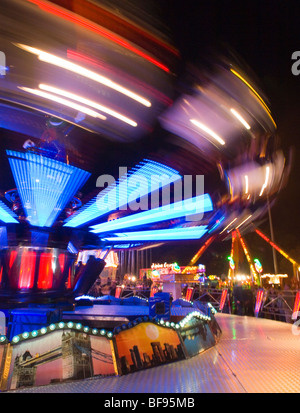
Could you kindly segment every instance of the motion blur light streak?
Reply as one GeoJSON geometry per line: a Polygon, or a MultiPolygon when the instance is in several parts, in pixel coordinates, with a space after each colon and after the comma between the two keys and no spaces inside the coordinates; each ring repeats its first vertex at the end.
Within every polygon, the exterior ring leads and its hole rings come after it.
{"type": "Polygon", "coordinates": [[[248,175],[245,175],[245,194],[249,194],[248,193],[249,188],[248,175]]]}
{"type": "Polygon", "coordinates": [[[221,234],[227,230],[237,219],[237,217],[231,221],[220,233],[221,234]]]}
{"type": "Polygon", "coordinates": [[[100,233],[123,229],[156,222],[192,215],[199,213],[207,212],[213,210],[212,202],[208,194],[203,195],[157,208],[121,218],[93,226],[91,232],[100,233]]]}
{"type": "Polygon", "coordinates": [[[261,189],[259,196],[261,196],[263,193],[268,184],[270,171],[270,167],[268,166],[266,166],[266,174],[265,181],[261,189]]]}
{"type": "Polygon", "coordinates": [[[220,144],[225,145],[225,141],[218,135],[215,132],[208,128],[208,127],[197,120],[193,119],[190,119],[190,122],[197,126],[200,129],[205,132],[210,136],[219,142],[220,144]]]}
{"type": "Polygon", "coordinates": [[[149,230],[132,232],[120,233],[116,234],[112,237],[102,238],[108,242],[133,241],[140,241],[173,240],[181,240],[198,239],[202,237],[207,231],[207,226],[198,226],[196,227],[174,228],[163,229],[159,230],[149,230]]]}
{"type": "Polygon", "coordinates": [[[48,85],[43,84],[39,84],[39,88],[43,90],[57,94],[74,100],[84,104],[88,106],[90,106],[120,120],[134,127],[138,124],[134,121],[126,117],[121,114],[110,109],[104,106],[83,97],[67,91],[48,85]]]}
{"type": "Polygon", "coordinates": [[[248,220],[252,217],[252,214],[250,215],[239,224],[236,228],[237,229],[240,227],[248,220]]]}
{"type": "Polygon", "coordinates": [[[14,217],[18,218],[17,217],[0,199],[0,221],[2,221],[5,223],[18,223],[18,222],[14,217]]]}
{"type": "Polygon", "coordinates": [[[67,11],[67,10],[44,1],[38,0],[26,0],[37,5],[42,9],[55,15],[63,18],[71,22],[79,25],[83,27],[88,30],[95,32],[95,33],[104,37],[123,47],[141,57],[168,73],[170,72],[170,69],[156,59],[139,49],[138,49],[128,42],[120,37],[98,25],[74,13],[67,11]]]}
{"type": "Polygon", "coordinates": [[[275,127],[276,129],[277,127],[277,126],[272,116],[271,117],[271,112],[267,105],[262,98],[258,93],[251,85],[243,76],[233,69],[231,67],[230,71],[237,77],[245,84],[249,87],[249,88],[259,100],[264,108],[268,114],[271,120],[275,127]]]}
{"type": "Polygon", "coordinates": [[[247,130],[250,130],[251,128],[250,126],[245,120],[235,109],[231,108],[230,110],[233,115],[242,123],[247,130]]]}
{"type": "Polygon", "coordinates": [[[106,86],[130,98],[147,107],[151,107],[151,102],[143,97],[103,76],[90,70],[71,62],[67,60],[54,55],[26,45],[22,44],[16,44],[16,46],[33,54],[37,55],[39,60],[56,66],[90,79],[106,86]]]}
{"type": "Polygon", "coordinates": [[[76,103],[63,98],[61,98],[52,94],[38,90],[39,89],[33,89],[25,87],[18,86],[18,88],[24,91],[44,98],[58,103],[68,107],[84,113],[95,118],[98,118],[102,120],[108,119],[104,116],[90,109],[76,103]]]}
{"type": "Polygon", "coordinates": [[[245,84],[250,88],[252,92],[256,95],[268,112],[270,113],[270,110],[267,105],[262,98],[258,93],[244,77],[235,70],[231,68],[230,71],[236,76],[245,84]]]}
{"type": "Polygon", "coordinates": [[[21,153],[13,151],[7,151],[9,161],[21,201],[27,217],[31,225],[42,227],[51,227],[60,213],[72,197],[86,181],[91,174],[73,166],[45,157],[31,153],[21,153]]]}
{"type": "Polygon", "coordinates": [[[174,169],[154,161],[145,160],[130,171],[126,175],[121,177],[117,183],[112,184],[107,187],[96,197],[80,209],[72,216],[66,220],[64,226],[71,227],[78,227],[117,209],[128,205],[129,201],[132,201],[138,197],[146,196],[153,190],[150,184],[155,182],[158,183],[158,187],[154,189],[162,188],[171,183],[181,179],[180,174],[174,169]],[[142,177],[145,184],[140,186],[138,196],[132,198],[136,190],[136,178],[142,177]]]}
{"type": "Polygon", "coordinates": [[[125,74],[123,71],[119,71],[116,67],[110,66],[107,62],[103,62],[90,57],[86,55],[70,49],[67,49],[67,55],[68,59],[75,60],[81,63],[91,65],[95,67],[98,70],[109,72],[113,72],[117,75],[122,77],[128,84],[134,84],[138,86],[142,90],[146,91],[148,95],[163,103],[164,105],[169,106],[172,104],[173,100],[162,92],[156,88],[152,87],[148,84],[145,83],[128,73],[125,74]]]}

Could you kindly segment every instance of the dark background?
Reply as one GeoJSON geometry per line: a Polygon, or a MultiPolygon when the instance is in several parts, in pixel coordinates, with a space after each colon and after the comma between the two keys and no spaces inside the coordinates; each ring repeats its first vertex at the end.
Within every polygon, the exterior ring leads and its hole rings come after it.
{"type": "MultiPolygon", "coordinates": [[[[299,170],[300,110],[300,76],[293,76],[291,69],[293,61],[291,57],[293,52],[300,49],[300,2],[281,0],[244,0],[237,2],[233,1],[211,0],[205,1],[190,0],[180,1],[166,0],[161,3],[161,12],[171,31],[175,44],[180,50],[184,64],[188,62],[200,65],[208,50],[221,51],[232,49],[246,62],[256,75],[269,101],[272,114],[278,127],[278,132],[287,162],[290,162],[292,153],[292,168],[288,183],[280,192],[272,209],[275,242],[293,258],[300,263],[299,216],[299,190],[300,174],[299,170]]],[[[228,271],[228,262],[225,258],[230,254],[231,242],[223,242],[218,244],[214,244],[204,253],[199,262],[206,264],[208,273],[219,275],[228,271]]],[[[153,251],[154,260],[177,261],[181,265],[186,265],[201,245],[196,243],[163,248],[153,251]]],[[[258,257],[261,261],[265,272],[274,272],[272,248],[254,233],[248,233],[245,238],[253,258],[258,257]]],[[[292,264],[277,252],[278,270],[284,273],[293,274],[292,264]]],[[[265,222],[259,227],[270,237],[269,221],[266,216],[265,222]]]]}

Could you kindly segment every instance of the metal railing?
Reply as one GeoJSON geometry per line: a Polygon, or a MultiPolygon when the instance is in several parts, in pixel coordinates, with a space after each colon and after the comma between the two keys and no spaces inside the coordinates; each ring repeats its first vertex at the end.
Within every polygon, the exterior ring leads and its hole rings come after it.
{"type": "Polygon", "coordinates": [[[295,303],[298,291],[296,290],[281,290],[274,292],[265,292],[260,312],[257,315],[260,316],[280,321],[284,321],[289,323],[293,322],[293,313],[296,311],[300,311],[295,307],[295,303]]]}

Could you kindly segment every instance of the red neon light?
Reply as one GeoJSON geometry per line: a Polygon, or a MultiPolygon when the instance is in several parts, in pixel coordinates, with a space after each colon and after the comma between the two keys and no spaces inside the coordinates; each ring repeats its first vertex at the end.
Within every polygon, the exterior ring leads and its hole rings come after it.
{"type": "Polygon", "coordinates": [[[228,290],[227,289],[223,289],[220,301],[219,310],[222,311],[224,307],[225,303],[225,301],[227,297],[228,290]]]}
{"type": "Polygon", "coordinates": [[[138,40],[142,40],[146,37],[147,46],[151,46],[151,43],[155,43],[153,47],[157,48],[157,45],[165,49],[175,55],[179,57],[179,51],[170,45],[151,33],[142,29],[138,26],[131,22],[110,12],[109,10],[102,7],[98,4],[97,5],[92,3],[88,0],[76,0],[76,2],[68,2],[67,5],[65,0],[52,0],[52,2],[78,14],[98,24],[107,28],[111,31],[115,32],[122,37],[127,37],[131,42],[130,36],[134,35],[138,37],[138,40]]]}
{"type": "Polygon", "coordinates": [[[35,268],[36,258],[36,253],[33,251],[28,251],[24,250],[22,254],[20,271],[19,276],[18,284],[18,288],[23,289],[28,289],[33,287],[34,283],[35,268]]]}
{"type": "Polygon", "coordinates": [[[44,2],[40,0],[28,0],[28,1],[37,5],[43,10],[76,24],[114,42],[115,43],[129,50],[143,58],[168,73],[171,71],[164,65],[160,62],[153,58],[149,55],[136,48],[121,38],[110,32],[102,28],[97,25],[92,23],[81,17],[58,7],[44,2]]]}
{"type": "Polygon", "coordinates": [[[115,296],[116,298],[120,298],[121,293],[122,289],[122,287],[118,286],[116,289],[115,296]]]}
{"type": "Polygon", "coordinates": [[[66,257],[65,254],[60,254],[58,258],[61,271],[62,274],[64,272],[65,262],[66,257]]]}
{"type": "Polygon", "coordinates": [[[0,272],[0,283],[1,283],[3,271],[3,267],[1,267],[0,272]]]}
{"type": "Polygon", "coordinates": [[[71,287],[71,281],[72,269],[73,268],[69,267],[68,278],[66,285],[67,289],[70,289],[71,287]]]}
{"type": "Polygon", "coordinates": [[[42,253],[40,257],[40,262],[38,280],[37,285],[38,289],[48,289],[52,288],[53,280],[53,274],[52,261],[53,257],[51,253],[42,253]]]}
{"type": "Polygon", "coordinates": [[[300,311],[300,291],[297,291],[296,295],[295,300],[293,311],[292,318],[294,320],[296,320],[298,316],[298,312],[300,311]]]}
{"type": "Polygon", "coordinates": [[[10,252],[9,265],[9,269],[11,269],[15,260],[17,256],[17,250],[13,250],[10,252]]]}
{"type": "Polygon", "coordinates": [[[193,290],[193,288],[189,288],[191,287],[187,288],[186,297],[185,297],[187,301],[191,301],[192,294],[193,290]]]}
{"type": "Polygon", "coordinates": [[[262,289],[259,289],[257,292],[256,302],[255,307],[255,315],[257,316],[260,310],[262,303],[264,292],[262,289]]]}
{"type": "Polygon", "coordinates": [[[151,288],[150,297],[154,297],[154,295],[157,291],[158,293],[158,288],[157,287],[153,287],[151,288]]]}
{"type": "Polygon", "coordinates": [[[256,278],[257,280],[257,275],[253,264],[252,263],[250,255],[245,242],[241,235],[239,230],[237,228],[236,230],[238,235],[246,257],[250,267],[252,273],[255,279],[256,278]]]}

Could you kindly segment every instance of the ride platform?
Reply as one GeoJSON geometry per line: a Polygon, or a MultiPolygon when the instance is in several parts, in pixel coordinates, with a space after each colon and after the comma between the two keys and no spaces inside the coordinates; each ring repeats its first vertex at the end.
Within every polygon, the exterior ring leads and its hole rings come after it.
{"type": "Polygon", "coordinates": [[[144,370],[120,377],[96,377],[88,379],[38,387],[23,388],[14,392],[25,393],[112,393],[118,394],[125,393],[173,393],[183,393],[187,394],[204,393],[300,393],[300,359],[299,355],[300,343],[300,328],[293,324],[266,319],[217,313],[215,318],[222,330],[222,336],[217,345],[191,358],[144,370]]]}

